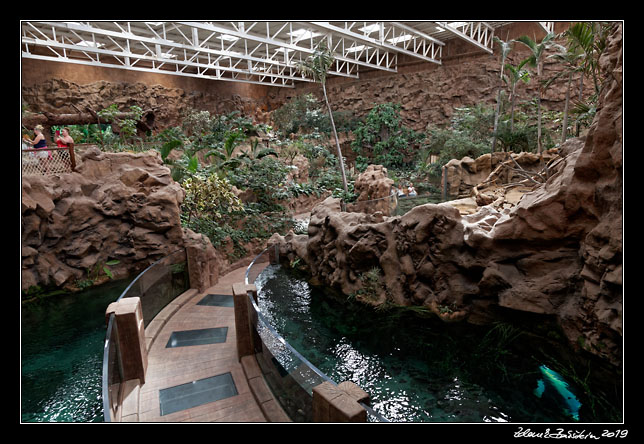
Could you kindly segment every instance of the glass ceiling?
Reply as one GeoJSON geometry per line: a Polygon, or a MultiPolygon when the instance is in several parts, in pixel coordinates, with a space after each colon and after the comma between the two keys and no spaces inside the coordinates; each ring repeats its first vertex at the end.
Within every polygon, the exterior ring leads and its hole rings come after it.
{"type": "MultiPolygon", "coordinates": [[[[335,60],[328,74],[358,78],[360,67],[396,72],[399,54],[441,65],[444,42],[454,38],[462,39],[492,54],[494,30],[511,22],[378,22],[370,21],[336,22],[255,21],[251,22],[176,22],[120,21],[65,22],[21,21],[21,45],[23,58],[64,62],[218,80],[253,83],[292,88],[296,83],[313,81],[297,71],[297,63],[306,59],[323,40],[333,52],[335,60]]],[[[540,22],[545,29],[553,22],[540,22]]]]}

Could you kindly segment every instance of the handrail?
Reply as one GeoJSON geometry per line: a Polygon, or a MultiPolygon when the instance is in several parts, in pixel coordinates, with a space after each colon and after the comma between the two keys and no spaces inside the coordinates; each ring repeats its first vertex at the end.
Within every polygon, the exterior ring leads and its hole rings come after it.
{"type": "Polygon", "coordinates": [[[33,155],[29,156],[29,153],[46,153],[50,161],[58,162],[62,162],[62,170],[67,170],[68,166],[72,173],[76,170],[76,164],[74,147],[75,147],[74,143],[70,143],[68,147],[54,147],[32,148],[21,148],[21,152],[27,154],[27,160],[23,156],[22,173],[25,175],[61,173],[68,172],[70,171],[61,171],[61,165],[47,165],[44,167],[45,171],[44,172],[32,165],[26,165],[33,155]],[[51,153],[52,152],[63,151],[67,151],[69,155],[69,165],[66,165],[64,158],[59,158],[63,154],[57,154],[55,160],[51,153]],[[54,172],[47,171],[51,168],[54,172]]]}
{"type": "MultiPolygon", "coordinates": [[[[113,398],[110,393],[114,390],[115,385],[117,393],[120,389],[120,384],[122,382],[122,365],[119,354],[117,336],[118,338],[118,331],[114,313],[111,313],[107,319],[107,325],[103,356],[102,377],[103,413],[105,422],[111,422],[112,418],[111,411],[112,413],[111,405],[113,398]],[[119,375],[114,374],[116,370],[119,375]],[[113,381],[119,381],[113,384],[113,381]]],[[[143,277],[163,261],[186,249],[180,248],[153,262],[149,265],[134,278],[123,291],[117,299],[116,303],[128,295],[135,284],[139,282],[143,277]]],[[[151,319],[146,319],[146,311],[144,308],[144,325],[147,325],[151,319]]],[[[153,310],[151,314],[153,318],[159,310],[153,310]]]]}
{"type": "MultiPolygon", "coordinates": [[[[337,383],[314,365],[283,338],[264,316],[253,297],[249,295],[248,298],[251,305],[256,314],[258,319],[269,331],[275,339],[297,358],[309,368],[323,380],[331,383],[337,386],[337,383]]],[[[274,245],[265,249],[256,256],[246,269],[244,284],[249,285],[249,275],[251,270],[260,258],[266,254],[270,254],[270,248],[275,248],[276,258],[279,253],[278,246],[274,245]]],[[[366,410],[368,414],[372,416],[381,422],[388,422],[390,421],[366,404],[360,401],[361,406],[366,410]]]]}
{"type": "Polygon", "coordinates": [[[315,366],[302,355],[285,340],[275,329],[268,321],[264,316],[256,303],[252,297],[249,297],[250,303],[251,303],[259,318],[267,329],[290,351],[299,359],[315,372],[319,376],[323,379],[337,385],[333,380],[315,366]]]}

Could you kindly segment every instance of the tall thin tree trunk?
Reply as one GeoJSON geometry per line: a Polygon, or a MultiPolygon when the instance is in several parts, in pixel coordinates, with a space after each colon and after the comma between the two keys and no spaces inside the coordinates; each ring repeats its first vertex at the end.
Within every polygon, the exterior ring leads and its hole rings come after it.
{"type": "Polygon", "coordinates": [[[542,152],[541,127],[541,106],[540,108],[541,101],[540,92],[539,95],[537,103],[538,122],[537,135],[537,143],[538,153],[540,156],[542,152]]]}
{"type": "Polygon", "coordinates": [[[515,93],[515,85],[513,85],[512,88],[511,109],[510,116],[511,114],[510,121],[510,130],[512,134],[514,131],[514,118],[515,98],[516,100],[515,93]]]}
{"type": "Polygon", "coordinates": [[[500,111],[501,101],[501,89],[499,89],[497,97],[497,101],[494,122],[493,139],[491,152],[492,151],[494,154],[497,140],[498,123],[500,111]]]}
{"type": "MultiPolygon", "coordinates": [[[[580,103],[581,103],[583,99],[584,73],[585,72],[581,71],[579,89],[579,95],[578,99],[580,103]]],[[[580,134],[581,124],[580,120],[578,115],[576,122],[576,137],[579,137],[580,134]]]]}
{"type": "Polygon", "coordinates": [[[343,158],[336,129],[329,101],[328,100],[325,84],[325,82],[321,82],[322,84],[325,101],[328,110],[332,128],[335,139],[338,155],[343,183],[344,190],[348,195],[348,189],[343,158]]]}
{"type": "Polygon", "coordinates": [[[572,71],[569,74],[568,84],[566,92],[564,112],[561,143],[562,144],[565,142],[567,137],[568,113],[569,105],[570,93],[572,78],[572,71]]]}

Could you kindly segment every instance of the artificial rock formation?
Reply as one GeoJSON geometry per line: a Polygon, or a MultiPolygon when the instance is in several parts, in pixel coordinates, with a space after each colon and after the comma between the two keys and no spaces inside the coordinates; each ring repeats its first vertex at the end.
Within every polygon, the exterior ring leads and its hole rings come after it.
{"type": "Polygon", "coordinates": [[[279,245],[281,255],[291,260],[297,256],[305,262],[315,280],[375,305],[390,301],[397,304],[425,306],[447,321],[465,320],[475,323],[488,323],[520,311],[556,320],[571,344],[584,349],[616,365],[621,364],[622,319],[622,122],[621,26],[611,37],[600,65],[609,78],[603,88],[596,117],[584,142],[573,140],[561,147],[562,160],[554,166],[547,181],[524,195],[513,208],[499,210],[492,205],[484,205],[474,214],[464,215],[448,203],[420,205],[403,216],[391,217],[360,213],[341,212],[339,199],[329,198],[313,209],[307,235],[272,236],[271,242],[279,245]],[[381,279],[377,289],[365,293],[365,275],[376,270],[381,279]]]}
{"type": "Polygon", "coordinates": [[[559,158],[558,149],[555,148],[544,152],[540,157],[537,153],[523,152],[519,153],[499,152],[485,154],[473,159],[467,156],[461,159],[451,159],[443,168],[441,183],[446,187],[446,196],[451,197],[461,197],[470,195],[473,188],[480,184],[489,182],[504,183],[520,182],[526,179],[526,173],[538,173],[547,164],[559,158]]]}
{"type": "Polygon", "coordinates": [[[141,153],[103,153],[96,147],[91,147],[79,156],[77,172],[45,176],[26,176],[22,178],[22,289],[27,290],[33,286],[73,287],[78,280],[105,276],[102,268],[108,261],[118,261],[118,264],[108,266],[115,278],[125,277],[180,248],[189,247],[196,268],[191,270],[191,282],[195,288],[209,286],[210,280],[216,278],[218,259],[208,240],[181,228],[180,209],[185,193],[179,184],[172,180],[169,168],[164,165],[157,151],[141,153]]]}
{"type": "Polygon", "coordinates": [[[347,204],[347,211],[354,212],[361,212],[372,213],[381,212],[387,216],[391,214],[391,210],[395,207],[389,198],[394,181],[388,177],[386,168],[381,165],[369,165],[364,172],[359,175],[356,180],[354,186],[354,191],[358,196],[356,202],[347,204]]]}

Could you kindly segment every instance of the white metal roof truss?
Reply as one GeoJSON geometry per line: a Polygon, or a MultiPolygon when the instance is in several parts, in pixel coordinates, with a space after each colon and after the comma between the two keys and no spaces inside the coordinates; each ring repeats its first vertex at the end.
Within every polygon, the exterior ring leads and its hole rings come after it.
{"type": "Polygon", "coordinates": [[[219,80],[262,84],[285,87],[292,87],[296,81],[313,81],[298,71],[297,64],[311,55],[323,40],[333,52],[335,60],[328,74],[357,78],[361,67],[396,72],[399,54],[422,60],[440,64],[445,39],[459,37],[491,53],[494,30],[501,22],[496,22],[492,25],[482,22],[388,22],[365,21],[345,22],[279,22],[275,21],[253,22],[181,22],[113,21],[67,22],[23,21],[21,42],[23,58],[47,60],[219,80]]]}

